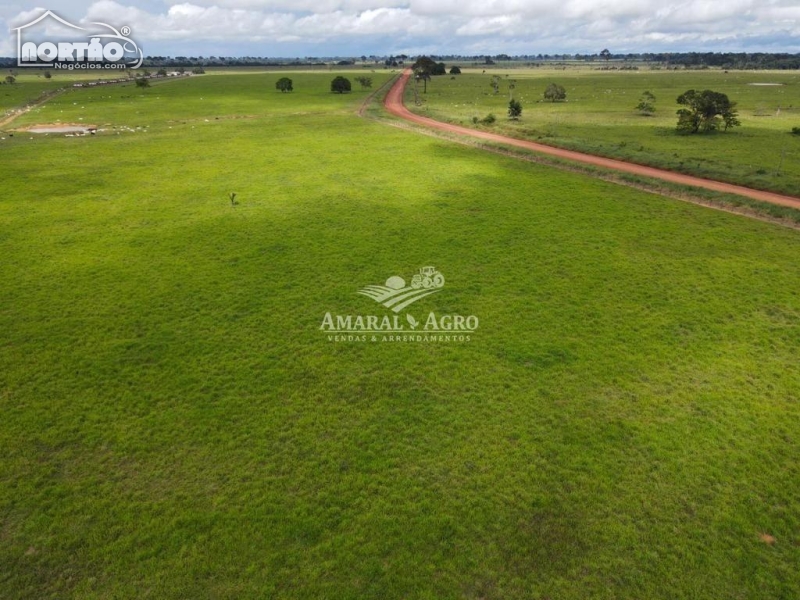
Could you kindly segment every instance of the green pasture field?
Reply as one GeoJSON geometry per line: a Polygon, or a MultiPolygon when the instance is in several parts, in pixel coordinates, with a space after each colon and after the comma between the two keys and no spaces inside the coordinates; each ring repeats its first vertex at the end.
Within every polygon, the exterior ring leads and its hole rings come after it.
{"type": "MultiPolygon", "coordinates": [[[[0,142],[0,449],[0,596],[4,599],[399,598],[458,599],[752,599],[800,597],[800,324],[800,238],[797,231],[423,136],[355,115],[368,92],[329,93],[330,74],[296,74],[293,94],[277,93],[274,73],[196,77],[136,88],[70,90],[13,124],[91,121],[105,130],[92,137],[17,134],[0,142]],[[336,342],[319,329],[325,315],[394,315],[357,290],[430,264],[446,275],[446,286],[399,315],[475,315],[481,323],[468,342],[336,342]]],[[[434,79],[431,95],[450,84],[434,79]]]]}
{"type": "Polygon", "coordinates": [[[411,109],[440,120],[473,126],[473,117],[483,118],[491,112],[498,118],[494,125],[484,126],[501,133],[563,147],[793,195],[800,195],[800,136],[791,133],[793,127],[800,127],[800,73],[789,71],[675,71],[661,70],[617,71],[495,68],[490,70],[464,69],[461,76],[436,76],[428,84],[427,94],[418,93],[423,105],[415,108],[412,84],[407,88],[406,105],[411,109]],[[728,131],[705,135],[682,135],[676,132],[677,97],[688,89],[710,89],[724,93],[737,102],[741,126],[728,131]],[[507,118],[509,95],[508,82],[515,79],[513,97],[523,104],[522,118],[516,122],[507,118]],[[568,93],[566,102],[548,102],[543,99],[544,90],[550,82],[563,85],[568,93]],[[646,89],[656,96],[654,116],[642,116],[635,108],[646,89]],[[490,84],[492,75],[501,76],[500,91],[496,96],[490,84]],[[780,86],[750,85],[779,82],[780,86]]]}

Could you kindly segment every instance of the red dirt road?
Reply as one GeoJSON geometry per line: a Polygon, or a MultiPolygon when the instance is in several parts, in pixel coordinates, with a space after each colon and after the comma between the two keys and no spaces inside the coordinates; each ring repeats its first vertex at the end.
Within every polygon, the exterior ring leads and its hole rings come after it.
{"type": "Polygon", "coordinates": [[[518,139],[441,122],[412,113],[403,105],[403,91],[411,73],[408,69],[396,82],[386,96],[384,104],[388,112],[401,118],[430,128],[535,151],[560,158],[619,171],[720,192],[734,194],[769,203],[800,209],[800,198],[765,191],[757,190],[737,185],[681,174],[675,172],[558,148],[534,142],[518,139]]]}

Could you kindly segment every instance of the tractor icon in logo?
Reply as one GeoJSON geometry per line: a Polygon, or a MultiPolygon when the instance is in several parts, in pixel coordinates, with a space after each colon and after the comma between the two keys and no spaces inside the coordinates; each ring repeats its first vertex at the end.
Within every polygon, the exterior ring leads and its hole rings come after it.
{"type": "Polygon", "coordinates": [[[405,279],[397,275],[389,277],[383,285],[369,285],[358,291],[359,294],[369,297],[386,307],[398,313],[411,304],[424,297],[440,292],[444,285],[445,281],[444,275],[432,266],[426,266],[419,269],[419,272],[413,275],[410,285],[407,285],[405,279]]]}
{"type": "Polygon", "coordinates": [[[443,274],[436,270],[436,268],[432,266],[427,266],[420,268],[419,272],[412,277],[411,287],[415,289],[423,288],[427,289],[432,288],[440,288],[444,286],[445,280],[443,274]]]}

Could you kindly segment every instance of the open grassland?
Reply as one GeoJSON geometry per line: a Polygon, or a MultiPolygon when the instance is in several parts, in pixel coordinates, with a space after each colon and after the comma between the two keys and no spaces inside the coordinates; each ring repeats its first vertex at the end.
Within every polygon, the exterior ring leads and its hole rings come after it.
{"type": "Polygon", "coordinates": [[[485,71],[465,69],[463,75],[435,77],[428,85],[427,94],[418,93],[424,104],[415,108],[412,84],[407,90],[406,105],[417,112],[441,120],[472,126],[473,116],[482,119],[491,112],[499,119],[489,128],[498,132],[562,147],[664,168],[700,176],[796,195],[800,194],[800,135],[791,134],[792,127],[800,127],[800,74],[795,72],[689,71],[606,71],[535,69],[494,69],[485,71]],[[688,89],[709,89],[725,93],[738,104],[741,127],[709,135],[682,135],[675,132],[677,103],[676,98],[688,89]],[[645,89],[656,95],[654,116],[643,116],[634,109],[645,89]],[[566,102],[547,102],[542,94],[550,82],[563,85],[568,93],[566,102]],[[520,121],[508,120],[509,83],[514,80],[513,97],[524,105],[520,121]],[[492,75],[501,76],[499,93],[495,94],[490,84],[492,75]],[[754,84],[781,83],[777,86],[754,84]]]}
{"type": "Polygon", "coordinates": [[[0,143],[2,195],[0,201],[0,595],[4,598],[437,598],[758,599],[800,597],[800,371],[800,239],[797,232],[386,127],[353,115],[365,93],[329,94],[330,75],[296,75],[294,94],[276,93],[273,75],[203,76],[135,91],[81,90],[60,96],[24,122],[91,121],[108,129],[92,138],[17,135],[0,143]],[[479,316],[481,326],[468,343],[334,343],[318,330],[324,313],[391,315],[356,290],[431,264],[447,276],[445,289],[408,310],[421,319],[429,311],[479,316]]]}

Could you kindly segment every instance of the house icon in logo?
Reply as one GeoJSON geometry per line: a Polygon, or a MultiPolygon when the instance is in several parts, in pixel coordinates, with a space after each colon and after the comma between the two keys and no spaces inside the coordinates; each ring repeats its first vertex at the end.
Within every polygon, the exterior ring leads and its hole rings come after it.
{"type": "MultiPolygon", "coordinates": [[[[31,42],[25,44],[26,48],[23,48],[23,30],[27,29],[36,25],[48,18],[53,19],[66,27],[81,31],[86,31],[85,28],[74,25],[63,19],[50,10],[47,10],[37,18],[29,23],[13,29],[12,31],[16,31],[17,39],[17,62],[18,66],[28,66],[36,62],[38,58],[38,54],[36,51],[36,45],[31,42]]],[[[44,64],[39,63],[38,66],[52,67],[54,63],[44,64]]]]}

